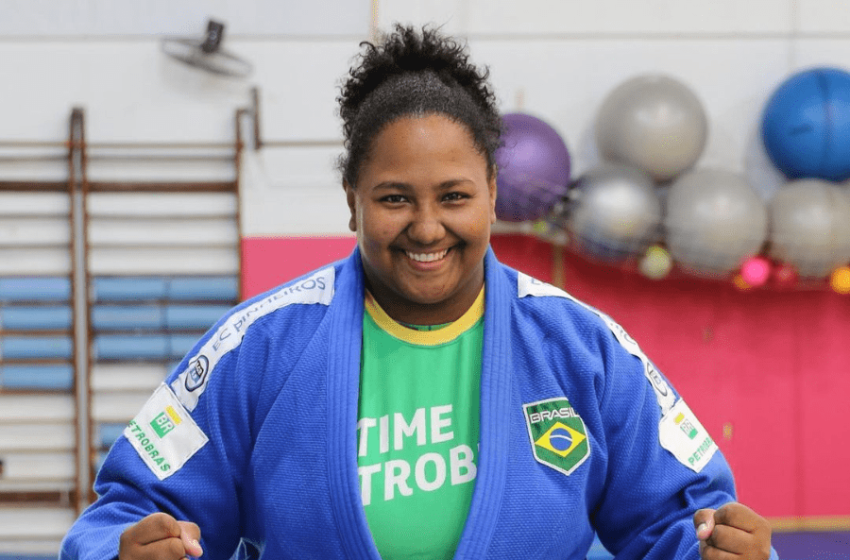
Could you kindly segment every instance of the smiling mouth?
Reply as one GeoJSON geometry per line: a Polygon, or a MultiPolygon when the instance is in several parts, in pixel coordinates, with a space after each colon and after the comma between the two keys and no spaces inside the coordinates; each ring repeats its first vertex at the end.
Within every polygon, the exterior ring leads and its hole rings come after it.
{"type": "Polygon", "coordinates": [[[412,260],[419,262],[426,263],[435,262],[444,259],[450,250],[451,249],[447,249],[439,252],[429,253],[416,253],[405,251],[406,256],[412,260]]]}

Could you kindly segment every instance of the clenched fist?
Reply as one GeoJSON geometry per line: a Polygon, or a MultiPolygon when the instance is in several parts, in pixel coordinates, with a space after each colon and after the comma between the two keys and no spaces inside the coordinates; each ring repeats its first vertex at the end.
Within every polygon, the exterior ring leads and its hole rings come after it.
{"type": "Polygon", "coordinates": [[[119,560],[181,560],[189,556],[198,557],[202,555],[203,551],[199,543],[200,535],[200,529],[196,524],[184,521],[178,521],[168,514],[162,513],[156,513],[148,516],[124,531],[120,537],[119,548],[119,560]]]}
{"type": "Polygon", "coordinates": [[[771,528],[768,522],[748,507],[736,502],[730,502],[717,509],[701,509],[696,512],[693,519],[699,541],[700,555],[703,560],[769,560],[771,552],[771,528]]]}

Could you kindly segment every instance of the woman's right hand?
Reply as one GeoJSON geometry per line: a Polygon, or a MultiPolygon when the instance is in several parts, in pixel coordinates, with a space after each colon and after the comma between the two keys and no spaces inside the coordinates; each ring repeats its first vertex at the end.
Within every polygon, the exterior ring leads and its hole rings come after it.
{"type": "Polygon", "coordinates": [[[200,529],[196,524],[185,521],[178,521],[170,515],[163,513],[155,513],[146,517],[134,525],[126,529],[121,535],[119,545],[119,560],[181,560],[188,556],[199,557],[204,553],[198,541],[200,537],[200,529]]]}

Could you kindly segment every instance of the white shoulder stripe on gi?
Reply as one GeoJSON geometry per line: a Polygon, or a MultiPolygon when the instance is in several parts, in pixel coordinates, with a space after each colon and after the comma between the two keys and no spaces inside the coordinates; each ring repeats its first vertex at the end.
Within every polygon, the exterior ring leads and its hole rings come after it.
{"type": "Polygon", "coordinates": [[[520,272],[518,276],[518,297],[522,298],[527,296],[546,297],[559,297],[568,299],[580,305],[601,318],[611,331],[624,349],[634,356],[640,359],[644,367],[644,373],[653,388],[663,416],[674,406],[676,400],[675,395],[669,386],[654,366],[642,351],[637,343],[623,328],[607,315],[576,299],[564,291],[554,286],[540,281],[520,272]]]}
{"type": "Polygon", "coordinates": [[[205,390],[211,374],[222,357],[239,346],[243,339],[247,328],[259,319],[277,310],[292,304],[315,304],[330,305],[334,292],[335,269],[330,267],[321,270],[310,276],[296,283],[288,285],[249,306],[236,311],[218,328],[201,348],[189,361],[188,367],[171,383],[171,387],[182,404],[191,412],[196,408],[200,396],[205,390]]]}

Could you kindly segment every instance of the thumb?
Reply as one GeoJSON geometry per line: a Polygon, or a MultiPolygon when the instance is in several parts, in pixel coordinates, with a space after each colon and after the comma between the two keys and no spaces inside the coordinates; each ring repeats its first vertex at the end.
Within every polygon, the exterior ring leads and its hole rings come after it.
{"type": "Polygon", "coordinates": [[[180,521],[177,523],[180,525],[181,531],[180,537],[187,555],[195,557],[199,557],[203,555],[203,550],[199,543],[200,535],[200,529],[195,523],[180,521]]]}
{"type": "Polygon", "coordinates": [[[693,520],[694,526],[696,530],[696,535],[699,541],[703,541],[709,538],[713,531],[715,525],[714,516],[715,509],[706,508],[698,510],[694,515],[693,520]]]}

